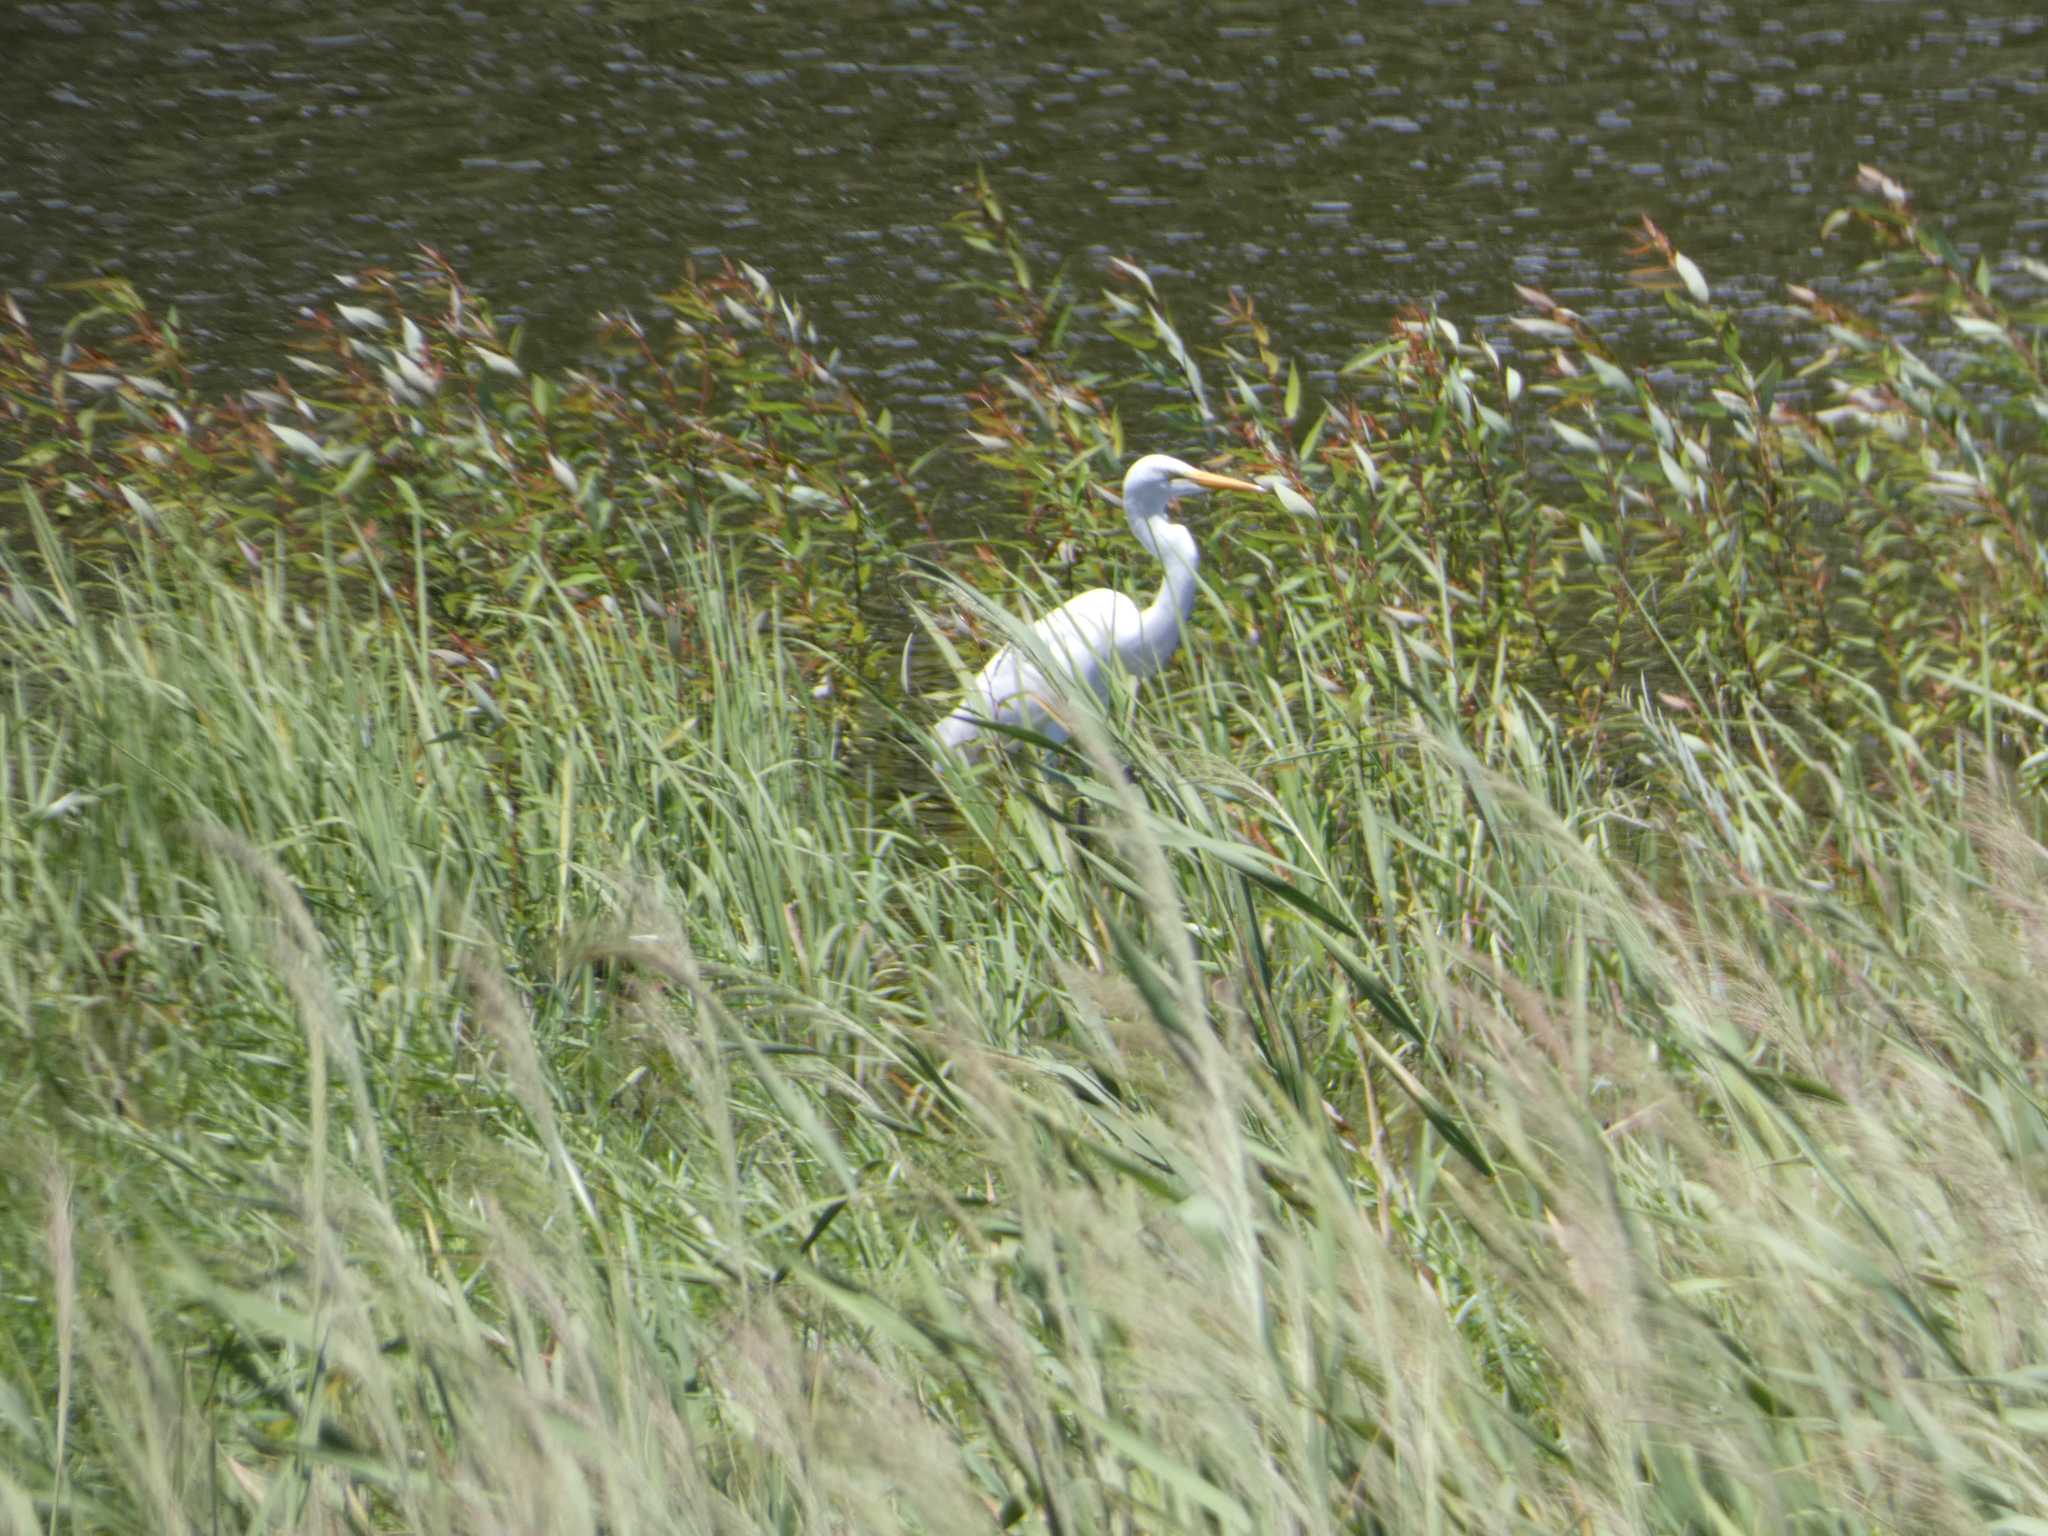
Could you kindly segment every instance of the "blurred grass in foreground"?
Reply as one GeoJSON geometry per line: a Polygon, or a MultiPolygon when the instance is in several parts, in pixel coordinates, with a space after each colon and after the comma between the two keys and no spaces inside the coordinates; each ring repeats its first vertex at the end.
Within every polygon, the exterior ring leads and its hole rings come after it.
{"type": "Polygon", "coordinates": [[[0,1525],[27,1530],[2012,1531],[2048,1520],[2048,1199],[2042,1106],[2048,869],[2038,837],[2044,559],[2040,325],[1874,179],[1853,211],[1911,305],[1872,320],[1812,294],[1813,361],[1755,368],[1700,273],[1653,230],[1645,254],[1704,338],[1696,355],[1636,367],[1541,294],[1523,328],[1491,341],[1419,314],[1355,362],[1352,397],[1314,404],[1248,304],[1191,343],[1132,268],[1099,303],[1034,275],[984,188],[961,219],[1023,359],[975,407],[981,477],[1019,518],[982,585],[1013,612],[1095,577],[1148,581],[1088,488],[1123,460],[1121,402],[1281,486],[1271,509],[1203,532],[1211,587],[1189,651],[1138,697],[1087,710],[1057,778],[1024,761],[935,781],[916,765],[931,706],[901,693],[905,634],[973,647],[1001,634],[986,605],[911,557],[976,569],[886,418],[842,386],[799,312],[747,272],[686,283],[658,327],[618,318],[619,368],[602,379],[538,380],[450,273],[370,276],[272,391],[205,403],[182,382],[175,332],[117,285],[52,345],[15,326],[0,361],[11,478],[0,727],[0,1139],[0,1525]]]}

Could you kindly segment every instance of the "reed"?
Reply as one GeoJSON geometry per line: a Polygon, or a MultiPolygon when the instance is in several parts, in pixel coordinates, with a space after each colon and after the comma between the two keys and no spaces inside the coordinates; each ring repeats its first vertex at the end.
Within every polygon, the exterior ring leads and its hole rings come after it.
{"type": "Polygon", "coordinates": [[[1002,321],[1037,345],[979,401],[972,463],[941,473],[843,383],[797,307],[745,271],[689,281],[655,324],[617,318],[612,374],[543,381],[450,272],[370,275],[269,392],[209,402],[186,379],[175,329],[118,286],[54,341],[17,323],[0,354],[11,468],[0,745],[1,1250],[0,1525],[25,1530],[2030,1531],[2048,1508],[2042,989],[2048,886],[2037,808],[2042,318],[1874,181],[1849,218],[1926,301],[1875,321],[1814,297],[1815,347],[1766,367],[1683,254],[1649,231],[1646,255],[1702,340],[1686,357],[1635,364],[1539,295],[1526,328],[1491,339],[1411,315],[1316,401],[1248,304],[1190,342],[1134,268],[1100,301],[1038,278],[986,187],[962,215],[1002,321]],[[1073,742],[942,777],[924,771],[920,682],[1124,554],[1094,497],[1138,413],[1288,487],[1271,506],[1205,532],[1211,585],[1187,652],[1140,693],[1077,703],[1073,742]],[[999,536],[950,510],[965,484],[1022,514],[999,536]]]}

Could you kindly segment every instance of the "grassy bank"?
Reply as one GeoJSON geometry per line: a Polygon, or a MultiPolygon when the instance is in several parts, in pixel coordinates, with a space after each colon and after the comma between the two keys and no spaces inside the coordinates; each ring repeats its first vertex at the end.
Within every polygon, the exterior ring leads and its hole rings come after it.
{"type": "Polygon", "coordinates": [[[2044,504],[2040,323],[1875,182],[1841,231],[1912,304],[1860,313],[1814,291],[1765,365],[1691,263],[1646,230],[1646,268],[1702,338],[1684,357],[1626,360],[1546,295],[1498,338],[1413,315],[1316,402],[1248,306],[1194,337],[1132,272],[1101,297],[1035,275],[991,197],[961,219],[1017,365],[976,402],[969,479],[1015,519],[970,531],[883,411],[844,387],[798,311],[749,273],[690,282],[654,322],[614,321],[615,370],[538,380],[454,274],[371,275],[267,392],[209,403],[185,379],[175,331],[117,286],[63,338],[10,330],[0,372],[12,464],[0,744],[0,997],[4,1002],[0,1519],[22,1530],[2030,1531],[2048,1516],[2048,1228],[2040,973],[2048,884],[2038,828],[2044,504]],[[1204,533],[1210,587],[1189,650],[1140,695],[1085,714],[1058,776],[1028,759],[935,778],[921,747],[950,645],[972,657],[1014,612],[1101,577],[1141,584],[1098,483],[1132,452],[1170,446],[1272,478],[1283,494],[1204,533]],[[1138,412],[1183,441],[1125,445],[1138,412]]]}

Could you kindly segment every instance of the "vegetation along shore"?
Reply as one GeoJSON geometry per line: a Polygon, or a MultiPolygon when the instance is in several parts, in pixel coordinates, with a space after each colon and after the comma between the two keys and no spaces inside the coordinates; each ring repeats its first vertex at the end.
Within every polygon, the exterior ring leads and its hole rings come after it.
{"type": "Polygon", "coordinates": [[[959,264],[1011,359],[973,399],[965,435],[922,443],[847,384],[796,302],[744,267],[686,277],[654,312],[604,321],[605,366],[543,377],[444,263],[361,275],[258,391],[214,397],[194,383],[175,322],[115,279],[86,284],[75,316],[0,315],[0,776],[0,1530],[24,1531],[2026,1532],[2048,1530],[2048,862],[2040,842],[2048,701],[2048,268],[1959,254],[1898,184],[1869,170],[1770,328],[1741,325],[1670,237],[1645,223],[1632,272],[1686,323],[1667,356],[1629,356],[1545,292],[1505,326],[1411,311],[1319,391],[1249,297],[1172,315],[1137,266],[1050,277],[985,185],[965,194],[959,264]],[[1074,592],[1159,582],[1109,489],[1152,451],[1242,488],[1183,508],[1203,557],[1177,653],[1141,684],[1074,701],[1058,733],[934,773],[934,730],[983,658],[1074,592]]]}

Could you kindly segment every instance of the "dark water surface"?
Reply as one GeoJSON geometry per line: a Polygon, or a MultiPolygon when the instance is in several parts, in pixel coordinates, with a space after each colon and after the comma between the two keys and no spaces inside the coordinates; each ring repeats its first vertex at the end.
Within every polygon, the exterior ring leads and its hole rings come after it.
{"type": "Polygon", "coordinates": [[[275,360],[295,307],[335,296],[334,275],[436,245],[499,307],[531,321],[533,362],[573,359],[600,308],[641,306],[691,259],[749,259],[807,305],[876,397],[934,422],[994,354],[973,300],[943,287],[960,256],[943,226],[978,163],[1087,288],[1111,253],[1149,266],[1190,331],[1234,283],[1254,291],[1288,347],[1327,367],[1409,300],[1437,298],[1460,320],[1511,310],[1513,280],[1537,281],[1593,310],[1625,305],[1626,224],[1649,211],[1728,294],[1761,307],[1783,279],[1845,265],[1814,233],[1860,161],[1874,161],[1911,184],[1965,245],[2039,254],[2048,238],[2048,27],[2043,0],[1984,0],[1958,8],[1832,0],[1764,6],[1475,0],[1467,4],[954,3],[950,0],[624,0],[587,4],[108,0],[0,6],[0,281],[47,317],[62,310],[47,286],[98,269],[126,272],[157,302],[176,302],[217,376],[236,380],[275,360]]]}

